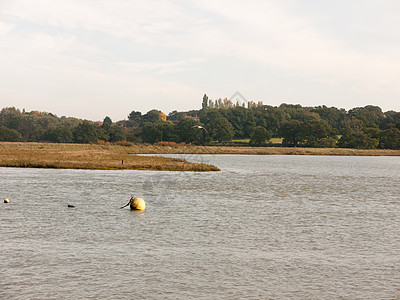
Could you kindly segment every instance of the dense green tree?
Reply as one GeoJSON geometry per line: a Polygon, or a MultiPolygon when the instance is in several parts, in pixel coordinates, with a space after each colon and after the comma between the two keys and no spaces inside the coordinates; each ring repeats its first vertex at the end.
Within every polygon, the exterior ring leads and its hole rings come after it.
{"type": "Polygon", "coordinates": [[[2,125],[10,129],[13,129],[18,130],[23,116],[20,110],[15,108],[16,107],[6,107],[1,110],[0,115],[0,126],[2,125]]]}
{"type": "Polygon", "coordinates": [[[41,136],[43,135],[43,132],[48,128],[44,129],[43,129],[37,121],[38,121],[38,119],[37,115],[33,114],[27,114],[21,119],[20,123],[19,130],[23,135],[25,140],[28,141],[39,141],[41,136]]]}
{"type": "Polygon", "coordinates": [[[169,141],[174,142],[178,141],[178,134],[176,126],[172,122],[168,121],[161,123],[162,127],[162,141],[169,141]]]}
{"type": "Polygon", "coordinates": [[[76,118],[62,116],[59,120],[59,127],[64,127],[72,131],[74,128],[78,126],[81,122],[82,121],[76,118]]]}
{"type": "Polygon", "coordinates": [[[2,125],[1,127],[0,125],[0,141],[4,141],[13,142],[21,141],[22,137],[22,136],[17,130],[8,128],[2,125]]]}
{"type": "Polygon", "coordinates": [[[370,137],[363,131],[357,131],[353,130],[350,128],[346,128],[343,134],[339,140],[337,146],[343,148],[368,149],[372,149],[376,148],[379,142],[379,140],[378,139],[374,139],[370,137]]]}
{"type": "Polygon", "coordinates": [[[217,115],[217,116],[210,119],[208,121],[205,125],[212,139],[221,143],[222,142],[226,142],[232,140],[232,139],[234,135],[234,129],[232,125],[228,120],[227,118],[221,115],[217,115]]]}
{"type": "Polygon", "coordinates": [[[124,128],[114,125],[112,127],[111,125],[107,131],[109,137],[108,140],[110,142],[126,141],[126,133],[124,129],[124,128]]]}
{"type": "Polygon", "coordinates": [[[102,127],[107,129],[110,128],[111,124],[112,126],[112,121],[110,117],[106,116],[103,121],[102,127]]]}
{"type": "Polygon", "coordinates": [[[292,121],[285,122],[279,129],[279,136],[283,138],[283,140],[282,144],[285,146],[296,146],[301,142],[303,141],[302,136],[302,128],[303,122],[296,120],[290,120],[292,121]]]}
{"type": "Polygon", "coordinates": [[[340,130],[343,122],[346,117],[346,111],[343,109],[339,110],[339,109],[334,107],[318,106],[319,107],[312,108],[311,112],[317,113],[321,118],[322,119],[326,121],[331,127],[337,130],[340,130]]]}
{"type": "Polygon", "coordinates": [[[175,129],[175,126],[170,122],[156,123],[152,123],[148,122],[143,124],[141,135],[142,139],[143,142],[150,143],[154,143],[162,141],[176,141],[177,137],[175,129]]]}
{"type": "Polygon", "coordinates": [[[143,142],[142,137],[142,129],[140,128],[135,128],[127,130],[126,135],[126,140],[132,142],[139,143],[143,142]]]}
{"type": "Polygon", "coordinates": [[[151,110],[144,115],[142,117],[142,122],[144,123],[148,122],[149,123],[155,123],[162,122],[166,120],[165,114],[164,114],[159,110],[154,109],[152,110],[151,110]],[[165,120],[164,118],[165,116],[165,120]]]}
{"type": "Polygon", "coordinates": [[[266,128],[259,126],[257,126],[254,130],[252,134],[250,139],[249,144],[253,146],[261,146],[266,144],[266,141],[270,140],[272,136],[271,132],[269,132],[266,128]]]}
{"type": "MultiPolygon", "coordinates": [[[[232,124],[235,133],[233,138],[240,139],[246,138],[245,127],[245,125],[248,121],[249,117],[248,110],[242,107],[238,106],[235,107],[227,111],[227,117],[228,121],[232,124]]],[[[251,129],[254,129],[255,125],[255,120],[253,123],[254,127],[251,129]]]]}
{"type": "Polygon", "coordinates": [[[380,133],[379,142],[379,148],[384,149],[400,149],[400,130],[397,128],[392,128],[384,130],[380,133]]]}
{"type": "Polygon", "coordinates": [[[195,120],[188,118],[184,118],[176,125],[177,127],[177,131],[179,139],[179,142],[183,142],[189,144],[202,144],[204,141],[204,135],[206,134],[205,130],[193,126],[197,125],[201,125],[201,123],[195,120]]]}
{"type": "Polygon", "coordinates": [[[208,96],[205,94],[204,93],[202,104],[202,110],[206,110],[208,106],[208,96]]]}
{"type": "Polygon", "coordinates": [[[98,130],[95,125],[86,120],[85,120],[75,128],[73,132],[74,142],[79,143],[93,143],[97,142],[98,138],[98,130]]]}
{"type": "Polygon", "coordinates": [[[311,121],[304,122],[301,126],[301,138],[304,142],[304,146],[313,147],[334,147],[336,144],[336,136],[333,129],[326,121],[320,120],[309,120],[311,121]]]}
{"type": "Polygon", "coordinates": [[[267,130],[269,130],[273,135],[274,136],[278,136],[279,134],[279,129],[283,123],[284,123],[290,120],[291,118],[290,114],[276,107],[268,106],[267,105],[264,109],[263,118],[264,118],[264,122],[266,125],[267,130]]]}
{"type": "Polygon", "coordinates": [[[125,122],[127,127],[132,127],[136,128],[139,127],[142,121],[142,116],[141,112],[137,111],[132,111],[128,116],[128,122],[125,122]]]}
{"type": "Polygon", "coordinates": [[[322,118],[316,113],[311,111],[311,109],[303,107],[300,105],[280,104],[279,108],[282,112],[289,115],[290,116],[289,120],[297,120],[303,122],[309,121],[312,120],[319,120],[322,118]]]}
{"type": "Polygon", "coordinates": [[[369,105],[368,106],[362,107],[357,107],[350,110],[349,109],[348,115],[350,118],[354,117],[362,121],[363,122],[365,127],[378,127],[385,117],[380,107],[369,105]]]}
{"type": "Polygon", "coordinates": [[[175,110],[171,112],[170,112],[167,117],[167,120],[172,121],[179,121],[183,118],[184,114],[183,112],[179,112],[175,110]]]}
{"type": "Polygon", "coordinates": [[[154,123],[149,122],[145,122],[142,127],[141,135],[142,139],[143,142],[148,143],[153,143],[158,142],[162,140],[162,131],[161,127],[154,123]]]}
{"type": "Polygon", "coordinates": [[[380,128],[383,129],[396,128],[400,129],[400,112],[390,111],[384,113],[385,117],[381,122],[381,124],[380,128]]]}
{"type": "Polygon", "coordinates": [[[366,123],[362,120],[353,116],[352,118],[347,119],[344,121],[345,127],[342,131],[342,135],[338,142],[338,147],[345,148],[367,149],[371,149],[376,148],[379,142],[377,138],[373,138],[366,133],[366,123]]]}
{"type": "Polygon", "coordinates": [[[64,127],[59,127],[55,128],[51,128],[46,130],[43,134],[41,140],[56,143],[69,143],[73,142],[73,135],[71,131],[68,128],[64,127]]]}

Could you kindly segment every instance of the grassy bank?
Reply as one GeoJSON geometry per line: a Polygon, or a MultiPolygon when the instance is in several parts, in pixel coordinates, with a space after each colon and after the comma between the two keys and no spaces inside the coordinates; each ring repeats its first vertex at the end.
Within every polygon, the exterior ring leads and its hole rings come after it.
{"type": "Polygon", "coordinates": [[[24,167],[78,169],[113,169],[117,170],[126,169],[184,171],[218,171],[218,167],[199,163],[190,163],[181,159],[137,155],[141,154],[237,154],[260,155],[328,155],[351,156],[400,156],[400,150],[367,150],[332,148],[296,148],[274,147],[231,147],[197,146],[164,142],[153,145],[125,143],[121,145],[98,145],[74,144],[28,143],[14,143],[0,142],[0,167],[24,167]]]}
{"type": "Polygon", "coordinates": [[[191,163],[184,160],[171,158],[134,155],[139,152],[137,147],[133,147],[137,151],[132,151],[131,147],[127,147],[115,145],[91,145],[36,143],[0,143],[0,167],[46,168],[71,169],[123,170],[124,169],[148,170],[183,171],[219,171],[217,167],[210,165],[198,163],[191,163]]]}
{"type": "Polygon", "coordinates": [[[135,144],[129,147],[129,151],[132,153],[161,154],[237,154],[260,155],[325,155],[348,156],[400,156],[400,150],[364,149],[325,148],[276,147],[235,147],[213,146],[199,146],[162,142],[153,145],[143,144],[135,144]]]}

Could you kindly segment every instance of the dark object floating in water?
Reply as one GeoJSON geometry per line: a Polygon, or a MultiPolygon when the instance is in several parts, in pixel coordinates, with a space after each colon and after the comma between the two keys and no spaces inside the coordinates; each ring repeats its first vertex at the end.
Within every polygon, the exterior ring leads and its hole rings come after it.
{"type": "Polygon", "coordinates": [[[75,208],[75,205],[68,204],[68,207],[71,208],[75,208]]]}

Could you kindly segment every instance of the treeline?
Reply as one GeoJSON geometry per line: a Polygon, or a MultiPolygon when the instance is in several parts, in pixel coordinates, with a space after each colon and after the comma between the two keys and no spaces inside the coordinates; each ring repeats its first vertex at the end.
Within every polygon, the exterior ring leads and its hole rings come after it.
{"type": "Polygon", "coordinates": [[[332,107],[321,106],[315,107],[303,107],[299,105],[282,104],[278,107],[265,105],[260,102],[234,103],[226,99],[211,100],[204,94],[201,109],[184,112],[173,111],[167,116],[156,108],[144,114],[138,111],[131,111],[126,120],[114,122],[108,117],[98,124],[85,120],[57,116],[50,113],[21,111],[12,107],[2,109],[0,113],[0,141],[43,141],[63,143],[90,143],[123,141],[153,143],[162,141],[198,144],[225,144],[235,140],[249,140],[250,145],[259,146],[267,145],[272,136],[282,138],[282,146],[323,147],[336,147],[366,149],[400,149],[400,113],[394,111],[382,112],[381,108],[374,106],[357,107],[348,111],[332,107]]]}
{"type": "Polygon", "coordinates": [[[121,141],[126,139],[126,130],[112,123],[111,119],[107,116],[100,127],[91,121],[68,117],[58,117],[51,113],[34,111],[30,112],[21,111],[13,107],[9,107],[1,109],[0,116],[0,141],[11,141],[44,142],[67,143],[95,143],[101,140],[112,142],[121,141]]]}

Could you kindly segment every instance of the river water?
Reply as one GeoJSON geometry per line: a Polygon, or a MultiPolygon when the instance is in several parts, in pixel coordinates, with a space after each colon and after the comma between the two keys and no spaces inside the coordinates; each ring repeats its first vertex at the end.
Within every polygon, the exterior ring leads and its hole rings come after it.
{"type": "Polygon", "coordinates": [[[0,198],[10,198],[10,204],[0,203],[0,299],[400,299],[400,157],[275,156],[191,155],[187,159],[216,165],[223,171],[207,173],[140,171],[103,171],[0,168],[0,198]],[[127,203],[131,194],[146,199],[147,209],[143,213],[118,208],[127,203]]]}

